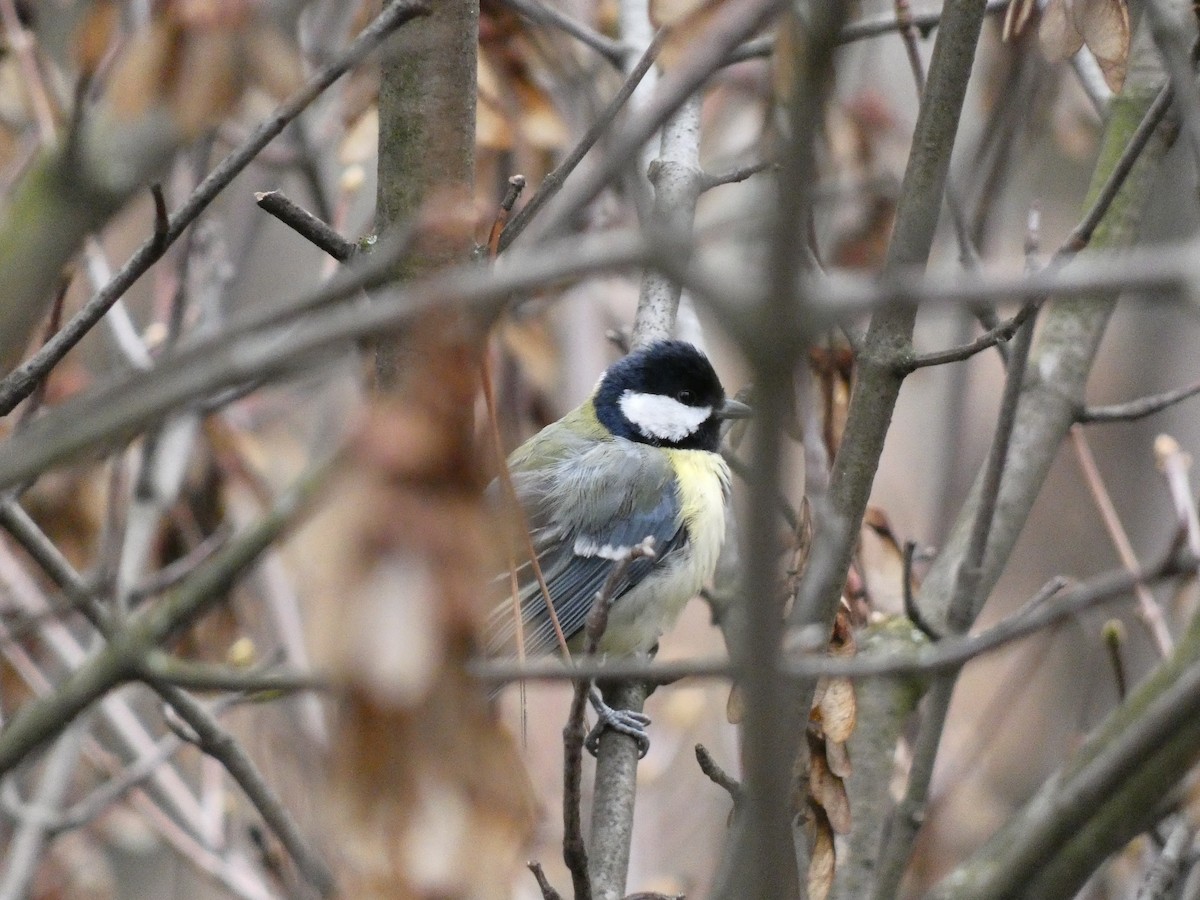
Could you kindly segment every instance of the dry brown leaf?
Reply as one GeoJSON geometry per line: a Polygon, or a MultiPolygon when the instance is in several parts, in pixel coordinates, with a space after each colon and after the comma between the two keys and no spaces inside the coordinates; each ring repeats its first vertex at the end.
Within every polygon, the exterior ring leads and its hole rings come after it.
{"type": "Polygon", "coordinates": [[[840,445],[848,414],[850,394],[854,371],[854,353],[844,340],[831,340],[829,345],[814,347],[810,354],[810,364],[820,399],[822,414],[822,433],[828,455],[831,459],[835,456],[840,445]]]}
{"type": "Polygon", "coordinates": [[[831,771],[826,759],[824,743],[819,741],[809,742],[812,748],[809,765],[809,789],[811,801],[824,811],[834,831],[841,834],[848,834],[851,828],[851,813],[849,799],[842,779],[831,771]]]}
{"type": "Polygon", "coordinates": [[[741,723],[744,715],[744,702],[742,693],[740,687],[736,684],[731,686],[729,695],[727,701],[726,711],[727,721],[731,724],[737,725],[741,723]]]}
{"type": "MultiPolygon", "coordinates": [[[[266,20],[256,16],[256,5],[243,0],[179,0],[163,5],[151,23],[134,35],[113,66],[104,95],[117,123],[135,123],[156,111],[165,113],[183,141],[195,138],[219,124],[231,112],[248,84],[259,84],[275,98],[289,92],[302,81],[298,50],[266,20]]],[[[89,37],[80,54],[94,54],[98,38],[89,37]]]]}
{"type": "Polygon", "coordinates": [[[825,757],[831,771],[841,779],[849,778],[852,773],[852,764],[847,743],[827,740],[825,746],[825,757]]]}
{"type": "Polygon", "coordinates": [[[832,888],[836,864],[834,837],[830,822],[818,808],[810,820],[810,861],[806,880],[808,900],[827,900],[832,888]]]}
{"type": "Polygon", "coordinates": [[[1131,33],[1128,10],[1125,0],[1051,0],[1043,10],[1039,34],[1039,41],[1045,56],[1054,61],[1066,59],[1086,45],[1097,59],[1107,84],[1114,91],[1119,91],[1124,81],[1127,67],[1131,33]]]}
{"type": "Polygon", "coordinates": [[[823,732],[827,739],[838,742],[846,742],[853,733],[856,723],[856,697],[853,682],[846,678],[833,678],[828,680],[818,705],[819,716],[823,732]]]}
{"type": "Polygon", "coordinates": [[[865,598],[870,610],[888,615],[900,615],[904,613],[904,562],[902,549],[884,512],[876,507],[869,507],[864,517],[858,553],[858,566],[862,579],[865,598]]]}
{"type": "Polygon", "coordinates": [[[1126,75],[1131,34],[1128,11],[1125,0],[1075,0],[1074,6],[1076,27],[1082,35],[1084,42],[1096,57],[1108,86],[1114,93],[1121,89],[1126,75]]]}
{"type": "MultiPolygon", "coordinates": [[[[547,79],[542,55],[535,48],[539,42],[528,37],[530,24],[501,4],[485,2],[481,8],[477,79],[478,103],[476,123],[476,142],[482,148],[498,153],[528,149],[545,156],[564,147],[570,138],[570,132],[546,86],[547,79]]],[[[527,176],[536,177],[539,173],[522,170],[527,176]]]]}
{"type": "Polygon", "coordinates": [[[1070,0],[1051,0],[1042,11],[1041,23],[1039,27],[1039,43],[1044,54],[1050,61],[1062,61],[1074,55],[1083,45],[1083,37],[1075,27],[1071,16],[1070,0]]]}
{"type": "Polygon", "coordinates": [[[1015,0],[1006,8],[1002,29],[1002,41],[1007,43],[1019,37],[1023,32],[1037,6],[1037,0],[1015,0]]]}
{"type": "MultiPolygon", "coordinates": [[[[846,742],[853,733],[856,724],[857,708],[855,688],[851,679],[839,677],[823,677],[817,680],[809,719],[818,725],[820,736],[824,739],[840,743],[846,742]]],[[[852,629],[847,611],[843,605],[836,615],[828,651],[831,656],[842,657],[851,657],[857,652],[852,629]]]]}

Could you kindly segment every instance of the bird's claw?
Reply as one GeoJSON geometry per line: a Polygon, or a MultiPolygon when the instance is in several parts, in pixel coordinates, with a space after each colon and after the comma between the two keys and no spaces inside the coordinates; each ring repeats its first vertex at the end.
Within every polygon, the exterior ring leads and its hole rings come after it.
{"type": "Polygon", "coordinates": [[[605,729],[611,729],[632,738],[637,743],[639,759],[644,758],[650,746],[650,740],[646,730],[651,720],[647,715],[636,711],[615,709],[603,702],[598,691],[594,689],[589,694],[590,701],[598,716],[598,721],[585,738],[584,745],[591,755],[597,756],[600,737],[605,729]]]}

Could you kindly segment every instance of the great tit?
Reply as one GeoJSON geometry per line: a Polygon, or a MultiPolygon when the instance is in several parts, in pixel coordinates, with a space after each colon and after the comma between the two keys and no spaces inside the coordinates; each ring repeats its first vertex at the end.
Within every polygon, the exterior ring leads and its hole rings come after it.
{"type": "MultiPolygon", "coordinates": [[[[708,358],[690,343],[670,340],[654,343],[619,360],[604,372],[590,399],[515,449],[508,461],[512,482],[559,625],[573,652],[581,649],[585,621],[614,566],[647,538],[652,538],[653,556],[632,560],[612,589],[609,622],[598,646],[601,654],[623,656],[648,653],[713,573],[724,538],[731,472],[718,451],[722,419],[747,416],[750,408],[727,397],[708,358]]],[[[529,556],[529,544],[518,539],[512,550],[525,654],[555,653],[559,641],[529,556]]],[[[487,648],[490,655],[515,655],[518,630],[513,608],[512,573],[506,571],[495,583],[509,596],[495,608],[487,624],[487,648]]],[[[643,739],[645,718],[637,716],[613,723],[594,691],[591,698],[604,723],[643,739]]],[[[501,488],[494,482],[489,492],[499,497],[501,488]]]]}

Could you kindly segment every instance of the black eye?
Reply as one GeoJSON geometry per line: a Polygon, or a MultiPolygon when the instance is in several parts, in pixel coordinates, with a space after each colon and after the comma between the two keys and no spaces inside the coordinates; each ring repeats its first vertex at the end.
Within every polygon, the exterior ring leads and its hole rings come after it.
{"type": "Polygon", "coordinates": [[[684,389],[677,392],[676,399],[681,403],[687,405],[693,404],[692,403],[695,398],[694,393],[690,390],[684,389]]]}

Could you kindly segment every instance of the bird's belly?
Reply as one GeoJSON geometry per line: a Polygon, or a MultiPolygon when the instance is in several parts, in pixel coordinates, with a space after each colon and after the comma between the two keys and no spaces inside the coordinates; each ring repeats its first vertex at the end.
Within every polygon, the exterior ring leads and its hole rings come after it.
{"type": "Polygon", "coordinates": [[[600,644],[601,652],[614,655],[644,653],[653,648],[662,634],[673,625],[688,600],[696,595],[713,574],[725,535],[725,501],[729,478],[728,468],[718,454],[688,450],[668,450],[678,471],[688,470],[680,480],[683,515],[689,526],[689,540],[660,564],[645,579],[615,602],[610,612],[608,627],[600,644]]]}
{"type": "Polygon", "coordinates": [[[661,635],[674,624],[688,600],[698,593],[710,573],[697,566],[691,547],[682,550],[682,556],[668,562],[616,601],[611,608],[608,623],[599,648],[602,653],[618,656],[646,653],[656,645],[661,635]]]}

